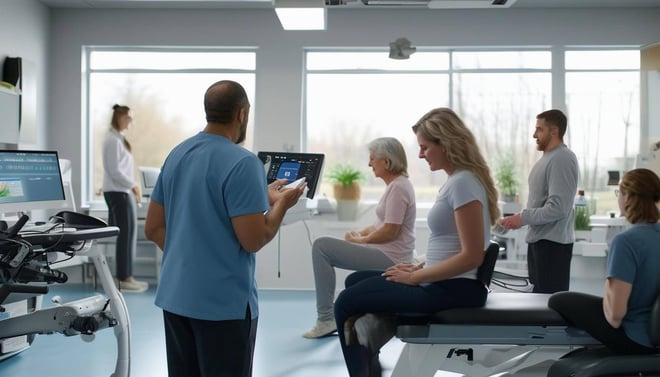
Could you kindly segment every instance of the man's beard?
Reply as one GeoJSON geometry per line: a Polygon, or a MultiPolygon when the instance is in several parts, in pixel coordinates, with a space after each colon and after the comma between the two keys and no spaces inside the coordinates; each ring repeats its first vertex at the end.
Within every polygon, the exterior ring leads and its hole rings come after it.
{"type": "Polygon", "coordinates": [[[247,128],[247,124],[243,124],[240,129],[240,133],[239,137],[235,143],[236,144],[240,144],[244,142],[246,138],[247,128]]]}

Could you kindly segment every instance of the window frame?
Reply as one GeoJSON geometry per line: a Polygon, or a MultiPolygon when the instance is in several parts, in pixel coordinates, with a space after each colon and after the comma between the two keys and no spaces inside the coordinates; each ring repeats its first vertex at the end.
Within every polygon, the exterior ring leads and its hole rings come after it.
{"type": "MultiPolygon", "coordinates": [[[[307,78],[309,74],[394,74],[398,73],[409,74],[442,74],[448,76],[448,85],[447,89],[448,107],[455,108],[454,92],[455,88],[454,78],[455,74],[480,73],[549,73],[551,77],[551,97],[553,90],[553,49],[549,46],[529,46],[523,47],[506,46],[502,47],[490,47],[486,48],[472,47],[418,48],[416,52],[438,52],[448,54],[448,67],[436,69],[414,69],[410,70],[400,69],[308,69],[307,58],[308,53],[328,52],[332,53],[341,52],[368,52],[381,53],[387,56],[387,51],[383,49],[369,49],[347,48],[338,49],[316,48],[308,48],[304,50],[303,60],[302,123],[301,137],[303,151],[309,151],[308,128],[307,87],[308,89],[307,78]],[[549,54],[550,63],[548,68],[489,68],[485,69],[467,68],[454,68],[454,53],[477,52],[545,52],[549,54]]],[[[418,200],[418,206],[428,206],[432,200],[418,200]]],[[[409,156],[409,165],[415,162],[410,160],[414,156],[409,156]]]]}
{"type": "MultiPolygon", "coordinates": [[[[250,46],[240,47],[230,47],[196,46],[192,47],[182,46],[110,46],[84,45],[81,54],[82,82],[81,108],[82,138],[83,142],[81,164],[81,201],[83,206],[91,206],[102,205],[103,200],[95,199],[93,185],[94,174],[93,170],[94,148],[90,106],[91,76],[97,73],[120,73],[124,74],[143,73],[154,73],[163,74],[174,73],[178,74],[185,73],[222,74],[251,73],[256,77],[257,71],[256,64],[258,48],[250,46]],[[183,68],[179,69],[143,68],[108,68],[100,69],[91,67],[91,55],[96,52],[138,52],[201,53],[252,53],[254,62],[252,69],[219,68],[183,68]]],[[[251,107],[255,109],[255,103],[251,107]]]]}

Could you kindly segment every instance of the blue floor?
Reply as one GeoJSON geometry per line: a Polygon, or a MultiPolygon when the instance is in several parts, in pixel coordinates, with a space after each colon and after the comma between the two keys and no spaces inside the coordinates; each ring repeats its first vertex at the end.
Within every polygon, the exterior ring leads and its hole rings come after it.
{"type": "MultiPolygon", "coordinates": [[[[337,336],[314,340],[305,339],[301,335],[315,323],[315,304],[314,291],[260,291],[260,314],[254,364],[254,377],[307,377],[311,376],[340,377],[347,376],[337,336]]],[[[47,335],[38,335],[29,349],[0,363],[0,376],[23,377],[109,377],[114,370],[116,357],[116,342],[112,329],[105,329],[97,333],[93,343],[84,342],[79,336],[67,337],[59,334],[47,335]]],[[[158,377],[167,375],[162,313],[153,303],[155,288],[144,293],[124,295],[131,316],[132,336],[131,376],[142,377],[158,377]]],[[[49,299],[57,294],[65,302],[89,296],[96,293],[91,286],[67,285],[51,286],[51,291],[44,300],[43,307],[53,306],[49,299]]],[[[381,351],[384,376],[389,376],[403,345],[398,339],[393,339],[381,351]]]]}

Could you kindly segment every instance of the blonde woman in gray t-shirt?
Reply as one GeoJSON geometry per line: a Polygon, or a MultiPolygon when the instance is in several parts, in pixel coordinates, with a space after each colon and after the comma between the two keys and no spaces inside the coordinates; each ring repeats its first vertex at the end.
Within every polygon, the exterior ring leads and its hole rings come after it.
{"type": "Polygon", "coordinates": [[[490,238],[490,227],[498,219],[497,192],[488,167],[471,132],[450,108],[438,108],[427,113],[413,127],[419,146],[419,158],[426,160],[431,171],[445,170],[449,177],[447,183],[441,188],[428,217],[430,233],[426,264],[401,263],[382,271],[358,271],[348,276],[345,289],[335,301],[335,317],[337,325],[343,353],[350,376],[371,376],[380,375],[379,348],[393,336],[393,330],[383,318],[395,313],[433,313],[444,309],[456,307],[479,307],[485,304],[488,290],[476,277],[476,270],[482,263],[490,238]]]}

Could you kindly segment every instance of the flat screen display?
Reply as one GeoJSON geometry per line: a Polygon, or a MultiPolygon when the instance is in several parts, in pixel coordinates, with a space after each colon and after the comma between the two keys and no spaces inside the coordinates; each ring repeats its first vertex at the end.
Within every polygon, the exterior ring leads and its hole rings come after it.
{"type": "Polygon", "coordinates": [[[155,167],[146,167],[143,166],[139,167],[142,192],[142,197],[150,197],[156,184],[158,177],[160,173],[160,169],[155,167]]]}
{"type": "Polygon", "coordinates": [[[308,188],[307,197],[312,200],[318,188],[318,187],[323,168],[324,154],[300,153],[278,152],[258,152],[258,156],[264,164],[265,173],[267,178],[267,182],[270,183],[278,179],[285,178],[290,182],[305,176],[308,188]]]}
{"type": "Polygon", "coordinates": [[[23,212],[36,209],[48,209],[63,208],[67,205],[64,192],[57,151],[32,151],[10,150],[0,150],[0,213],[13,212],[23,212]]]}

